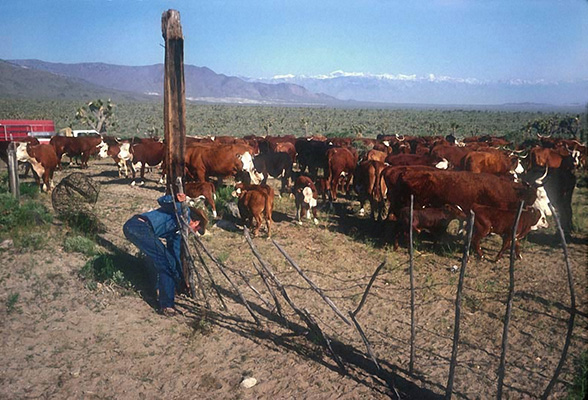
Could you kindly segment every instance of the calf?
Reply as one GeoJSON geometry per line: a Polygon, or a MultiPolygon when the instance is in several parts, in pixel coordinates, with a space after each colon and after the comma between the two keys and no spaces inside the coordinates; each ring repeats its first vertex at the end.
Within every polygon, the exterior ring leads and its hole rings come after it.
{"type": "Polygon", "coordinates": [[[204,199],[212,209],[213,218],[217,218],[217,213],[215,203],[216,196],[215,191],[215,187],[213,183],[209,182],[189,182],[185,184],[184,190],[185,194],[193,200],[204,199]]]}
{"type": "Polygon", "coordinates": [[[293,192],[295,198],[296,212],[296,219],[298,224],[302,226],[301,217],[301,213],[305,213],[307,218],[310,219],[311,210],[313,215],[315,224],[318,224],[317,213],[317,203],[318,193],[314,184],[310,178],[306,176],[299,176],[296,180],[294,185],[293,192]]]}
{"type": "MultiPolygon", "coordinates": [[[[481,239],[487,236],[491,233],[496,233],[502,237],[503,243],[495,261],[499,261],[507,247],[511,244],[512,236],[512,229],[518,210],[502,209],[476,204],[475,204],[471,207],[475,214],[474,231],[472,239],[472,244],[478,256],[483,259],[483,253],[480,246],[481,239]]],[[[534,207],[530,207],[522,212],[516,234],[516,239],[522,239],[532,230],[548,227],[546,219],[540,210],[534,207]]],[[[515,241],[515,248],[516,257],[521,259],[518,242],[519,241],[515,241]]]]}
{"type": "Polygon", "coordinates": [[[235,187],[234,196],[238,197],[238,209],[244,224],[250,228],[253,236],[257,236],[262,223],[262,214],[266,222],[268,237],[271,237],[271,226],[273,222],[272,217],[274,195],[274,191],[269,185],[250,185],[239,183],[235,187]],[[255,219],[255,225],[253,222],[255,219]]]}
{"type": "Polygon", "coordinates": [[[17,161],[29,162],[36,174],[35,178],[42,191],[51,191],[52,187],[52,180],[54,172],[59,162],[54,147],[48,144],[31,145],[30,143],[22,142],[18,144],[16,152],[17,161]]]}
{"type": "MultiPolygon", "coordinates": [[[[420,233],[424,231],[431,233],[435,241],[445,232],[450,222],[455,219],[465,220],[466,216],[462,209],[457,206],[447,204],[439,208],[428,207],[413,210],[413,215],[412,228],[415,232],[420,233]]],[[[394,233],[394,250],[398,250],[400,234],[404,234],[406,240],[410,226],[410,207],[405,207],[400,210],[394,233]]]]}

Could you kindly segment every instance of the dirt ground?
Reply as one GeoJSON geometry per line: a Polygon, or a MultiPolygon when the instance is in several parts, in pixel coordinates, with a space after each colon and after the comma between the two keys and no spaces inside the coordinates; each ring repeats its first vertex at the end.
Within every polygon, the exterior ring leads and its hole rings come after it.
{"type": "MultiPolygon", "coordinates": [[[[424,238],[418,240],[414,263],[416,292],[416,328],[414,373],[409,373],[410,345],[410,292],[407,250],[394,251],[382,241],[382,227],[357,214],[358,203],[341,199],[332,213],[322,210],[317,227],[306,220],[301,227],[293,223],[293,199],[276,197],[274,239],[343,312],[355,310],[373,272],[380,263],[387,261],[357,318],[370,342],[381,368],[376,370],[358,333],[337,316],[294,270],[264,233],[253,242],[297,306],[307,309],[330,339],[346,368],[344,375],[329,353],[322,350],[318,339],[306,333],[304,324],[280,297],[284,318],[280,318],[236,274],[242,272],[270,305],[274,301],[253,268],[254,258],[240,228],[229,221],[212,227],[202,241],[225,265],[263,324],[259,327],[239,301],[235,291],[211,261],[207,263],[229,309],[225,311],[208,285],[211,309],[204,314],[204,299],[178,298],[178,305],[185,315],[169,318],[156,314],[154,293],[140,256],[122,234],[122,225],[131,215],[152,209],[163,189],[152,172],[145,187],[131,187],[127,179],[119,179],[113,163],[104,160],[91,162],[85,173],[102,183],[96,212],[108,231],[100,236],[101,252],[112,257],[134,286],[133,291],[112,285],[89,286],[78,273],[90,257],[62,249],[67,228],[56,219],[45,249],[25,253],[12,248],[0,250],[0,398],[76,398],[297,399],[372,399],[397,398],[394,388],[403,399],[433,399],[442,397],[447,382],[452,346],[456,290],[461,262],[461,239],[453,236],[435,247],[424,238]],[[239,386],[249,376],[258,381],[251,389],[239,386]],[[8,305],[17,293],[19,300],[8,305]]],[[[503,398],[522,399],[541,397],[560,359],[570,315],[570,300],[563,254],[553,228],[545,232],[532,232],[522,246],[523,260],[516,263],[516,281],[503,398]]],[[[508,256],[499,264],[472,258],[467,266],[461,316],[460,341],[454,385],[454,398],[481,399],[495,397],[508,283],[508,256]]],[[[575,374],[574,360],[588,348],[588,297],[587,290],[588,238],[585,233],[575,234],[569,246],[578,311],[567,359],[551,398],[563,398],[575,374]]],[[[494,257],[501,241],[492,237],[483,242],[484,251],[494,257]]],[[[56,172],[55,183],[78,168],[56,172]]],[[[50,206],[50,196],[42,195],[42,201],[50,206]]]]}

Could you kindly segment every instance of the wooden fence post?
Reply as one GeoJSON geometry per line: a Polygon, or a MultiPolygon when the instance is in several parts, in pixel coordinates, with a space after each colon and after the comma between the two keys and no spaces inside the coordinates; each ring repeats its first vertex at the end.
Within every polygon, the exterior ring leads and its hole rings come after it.
{"type": "Polygon", "coordinates": [[[414,370],[415,348],[414,344],[416,332],[415,321],[415,298],[414,275],[414,269],[413,260],[414,256],[413,241],[414,195],[411,194],[410,199],[410,216],[409,239],[409,269],[410,287],[411,297],[410,301],[411,313],[411,326],[410,349],[409,372],[412,374],[414,370]]]}
{"type": "Polygon", "coordinates": [[[519,207],[512,230],[511,241],[509,272],[509,287],[507,301],[507,305],[504,320],[501,356],[498,371],[497,399],[500,400],[502,398],[503,384],[505,372],[506,355],[508,344],[508,331],[510,320],[515,287],[514,266],[516,255],[515,248],[516,250],[516,234],[520,218],[524,205],[524,201],[521,201],[519,207]]]}
{"type": "Polygon", "coordinates": [[[465,276],[465,272],[467,264],[470,246],[473,232],[475,215],[473,211],[470,211],[470,216],[468,224],[467,234],[465,240],[459,279],[455,304],[455,311],[454,334],[448,381],[445,394],[445,399],[448,400],[451,398],[453,389],[453,382],[456,364],[458,348],[460,328],[461,304],[461,298],[465,276]]]}
{"type": "Polygon", "coordinates": [[[19,183],[18,166],[18,162],[16,156],[16,151],[14,141],[9,144],[7,151],[8,161],[9,180],[10,190],[13,196],[18,202],[20,199],[20,190],[19,183]]]}
{"type": "MultiPolygon", "coordinates": [[[[186,132],[185,89],[183,55],[184,42],[179,11],[170,9],[162,14],[162,33],[165,43],[164,86],[164,126],[165,156],[164,160],[166,177],[166,194],[183,193],[185,140],[186,132]]],[[[194,283],[186,253],[187,243],[181,247],[181,260],[185,281],[189,284],[193,297],[195,293],[194,283]]],[[[188,206],[182,203],[182,213],[184,220],[188,221],[188,206]]],[[[188,237],[188,226],[182,226],[182,241],[186,241],[188,237]]]]}
{"type": "Polygon", "coordinates": [[[566,358],[568,350],[572,337],[574,326],[575,317],[577,312],[574,286],[573,275],[569,259],[569,255],[564,232],[561,225],[557,212],[551,203],[548,204],[555,220],[560,237],[563,250],[566,267],[567,277],[570,294],[570,316],[568,320],[568,330],[560,359],[553,376],[545,390],[541,398],[543,400],[547,399],[555,384],[560,373],[566,358]]]}

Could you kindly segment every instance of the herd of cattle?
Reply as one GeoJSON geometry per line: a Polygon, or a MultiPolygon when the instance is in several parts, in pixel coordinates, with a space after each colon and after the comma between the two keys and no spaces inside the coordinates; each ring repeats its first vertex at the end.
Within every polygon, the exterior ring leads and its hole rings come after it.
{"type": "MultiPolygon", "coordinates": [[[[408,137],[397,135],[379,135],[376,139],[356,138],[295,137],[288,135],[261,137],[186,137],[185,157],[186,194],[192,198],[203,197],[217,216],[214,200],[215,189],[225,177],[234,176],[239,183],[234,191],[242,218],[257,234],[264,218],[269,236],[271,231],[274,190],[266,183],[269,176],[281,180],[280,193],[293,193],[296,205],[296,219],[299,224],[303,215],[317,223],[317,205],[319,198],[332,205],[342,190],[350,197],[354,191],[360,203],[359,215],[363,215],[365,202],[370,202],[371,218],[386,223],[395,247],[408,230],[410,223],[410,198],[414,198],[413,228],[416,232],[427,231],[437,235],[443,233],[452,219],[465,220],[472,210],[476,216],[472,244],[477,254],[482,257],[480,240],[491,233],[501,234],[504,242],[497,259],[509,245],[512,227],[520,202],[525,202],[516,236],[522,239],[529,231],[548,226],[546,216],[552,215],[548,203],[552,203],[560,217],[564,231],[568,234],[572,229],[572,196],[576,181],[575,170],[586,170],[587,147],[578,140],[546,137],[526,141],[516,148],[504,138],[488,136],[472,137],[459,141],[451,135],[444,137],[408,137]]],[[[70,137],[54,136],[48,145],[36,143],[35,139],[17,144],[17,160],[30,163],[43,190],[50,190],[54,170],[60,168],[63,155],[80,158],[81,168],[86,168],[91,155],[115,160],[120,178],[132,175],[132,184],[144,184],[145,167],[160,165],[164,160],[165,144],[158,139],[138,138],[126,140],[110,137],[70,137]],[[136,182],[136,171],[140,165],[140,178],[136,182]]]]}

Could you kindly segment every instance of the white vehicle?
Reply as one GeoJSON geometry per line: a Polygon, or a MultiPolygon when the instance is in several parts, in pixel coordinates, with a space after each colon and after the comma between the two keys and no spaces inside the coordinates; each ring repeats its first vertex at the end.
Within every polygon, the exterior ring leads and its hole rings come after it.
{"type": "Polygon", "coordinates": [[[100,134],[95,130],[73,130],[72,132],[72,136],[74,137],[89,136],[97,136],[100,134]]]}

